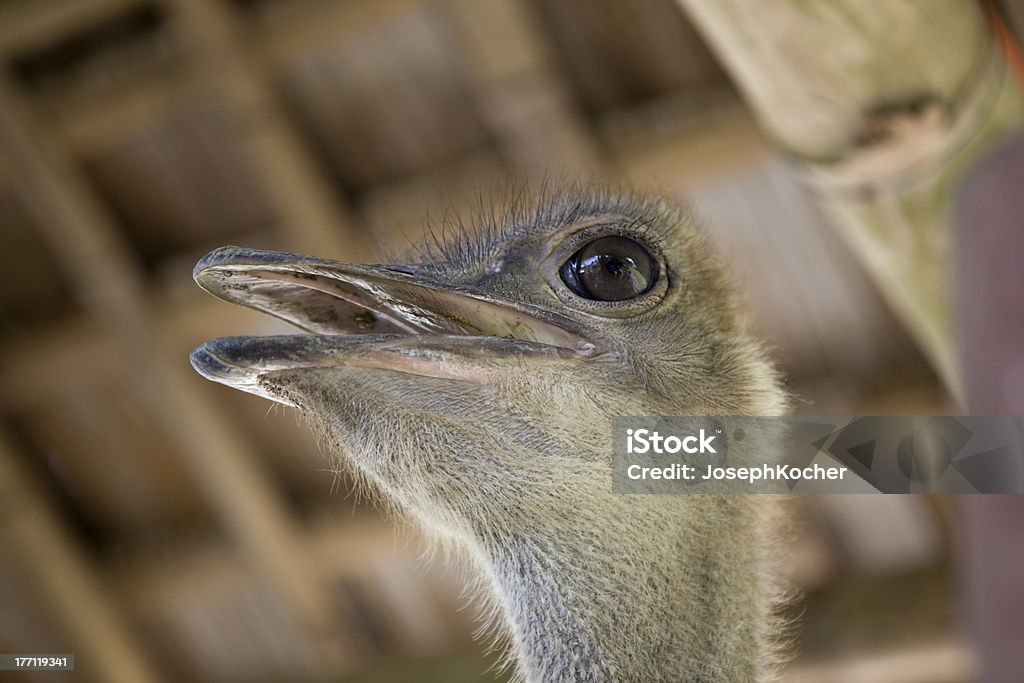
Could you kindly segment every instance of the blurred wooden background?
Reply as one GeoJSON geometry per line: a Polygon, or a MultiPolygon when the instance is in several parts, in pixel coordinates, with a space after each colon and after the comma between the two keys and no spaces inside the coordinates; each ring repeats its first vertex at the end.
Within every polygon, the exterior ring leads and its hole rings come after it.
{"type": "MultiPolygon", "coordinates": [[[[487,680],[488,657],[473,640],[474,617],[441,559],[419,568],[420,541],[413,531],[400,531],[328,473],[316,445],[291,414],[199,378],[187,364],[187,351],[209,337],[280,330],[282,325],[207,297],[190,280],[191,265],[208,249],[230,242],[362,261],[409,240],[451,209],[468,215],[524,178],[579,177],[626,183],[690,201],[746,286],[760,332],[775,348],[805,414],[941,413],[953,410],[934,374],[785,163],[759,136],[723,71],[672,0],[4,0],[0,13],[0,384],[0,652],[75,652],[79,662],[74,681],[487,680]]],[[[965,683],[976,679],[949,570],[957,510],[945,499],[890,497],[805,500],[790,571],[807,596],[795,609],[801,650],[785,680],[965,683]]],[[[1000,7],[1019,36],[1024,28],[1024,1],[1004,0],[1000,7]]],[[[68,674],[17,674],[11,681],[66,681],[68,674]]]]}

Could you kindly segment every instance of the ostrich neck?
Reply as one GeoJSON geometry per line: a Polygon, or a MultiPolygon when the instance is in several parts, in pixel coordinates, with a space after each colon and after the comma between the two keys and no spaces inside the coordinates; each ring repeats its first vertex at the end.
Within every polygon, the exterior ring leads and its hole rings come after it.
{"type": "Polygon", "coordinates": [[[761,567],[760,543],[749,519],[733,519],[738,526],[719,526],[713,531],[684,523],[660,523],[617,541],[598,526],[559,539],[550,533],[507,546],[492,558],[492,575],[508,624],[520,670],[527,681],[671,681],[697,683],[751,682],[760,680],[770,595],[761,567]]]}

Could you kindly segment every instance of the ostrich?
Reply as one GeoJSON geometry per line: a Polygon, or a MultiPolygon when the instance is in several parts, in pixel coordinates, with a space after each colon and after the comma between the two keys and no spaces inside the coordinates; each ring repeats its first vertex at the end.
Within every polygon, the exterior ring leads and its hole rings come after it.
{"type": "Polygon", "coordinates": [[[686,681],[707,683],[770,680],[777,656],[774,616],[780,595],[771,560],[779,522],[778,501],[767,495],[615,495],[611,489],[610,420],[621,415],[773,415],[784,411],[784,395],[765,352],[748,331],[730,282],[689,215],[659,200],[618,194],[572,192],[524,206],[422,250],[415,265],[359,265],[290,254],[223,246],[199,261],[193,275],[200,286],[220,298],[274,315],[314,334],[222,338],[202,344],[190,355],[195,370],[212,380],[300,409],[326,438],[332,452],[387,501],[470,561],[521,681],[686,681]]]}

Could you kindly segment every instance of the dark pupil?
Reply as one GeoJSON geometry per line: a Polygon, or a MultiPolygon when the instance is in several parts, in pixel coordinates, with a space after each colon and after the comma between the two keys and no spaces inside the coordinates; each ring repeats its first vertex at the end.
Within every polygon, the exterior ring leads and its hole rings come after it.
{"type": "Polygon", "coordinates": [[[567,286],[576,294],[587,299],[602,301],[621,301],[637,297],[647,291],[652,285],[656,275],[656,264],[647,250],[635,241],[625,237],[616,236],[601,238],[587,244],[566,261],[560,269],[560,275],[567,286]]]}

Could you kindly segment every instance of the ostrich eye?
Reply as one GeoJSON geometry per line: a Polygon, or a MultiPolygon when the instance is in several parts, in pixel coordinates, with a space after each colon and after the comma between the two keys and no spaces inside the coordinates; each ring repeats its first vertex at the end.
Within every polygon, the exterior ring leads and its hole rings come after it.
{"type": "Polygon", "coordinates": [[[634,298],[648,291],[657,277],[657,263],[645,247],[633,240],[622,236],[610,236],[597,239],[585,245],[570,257],[561,267],[559,273],[564,283],[578,296],[595,301],[622,301],[634,298]]]}

